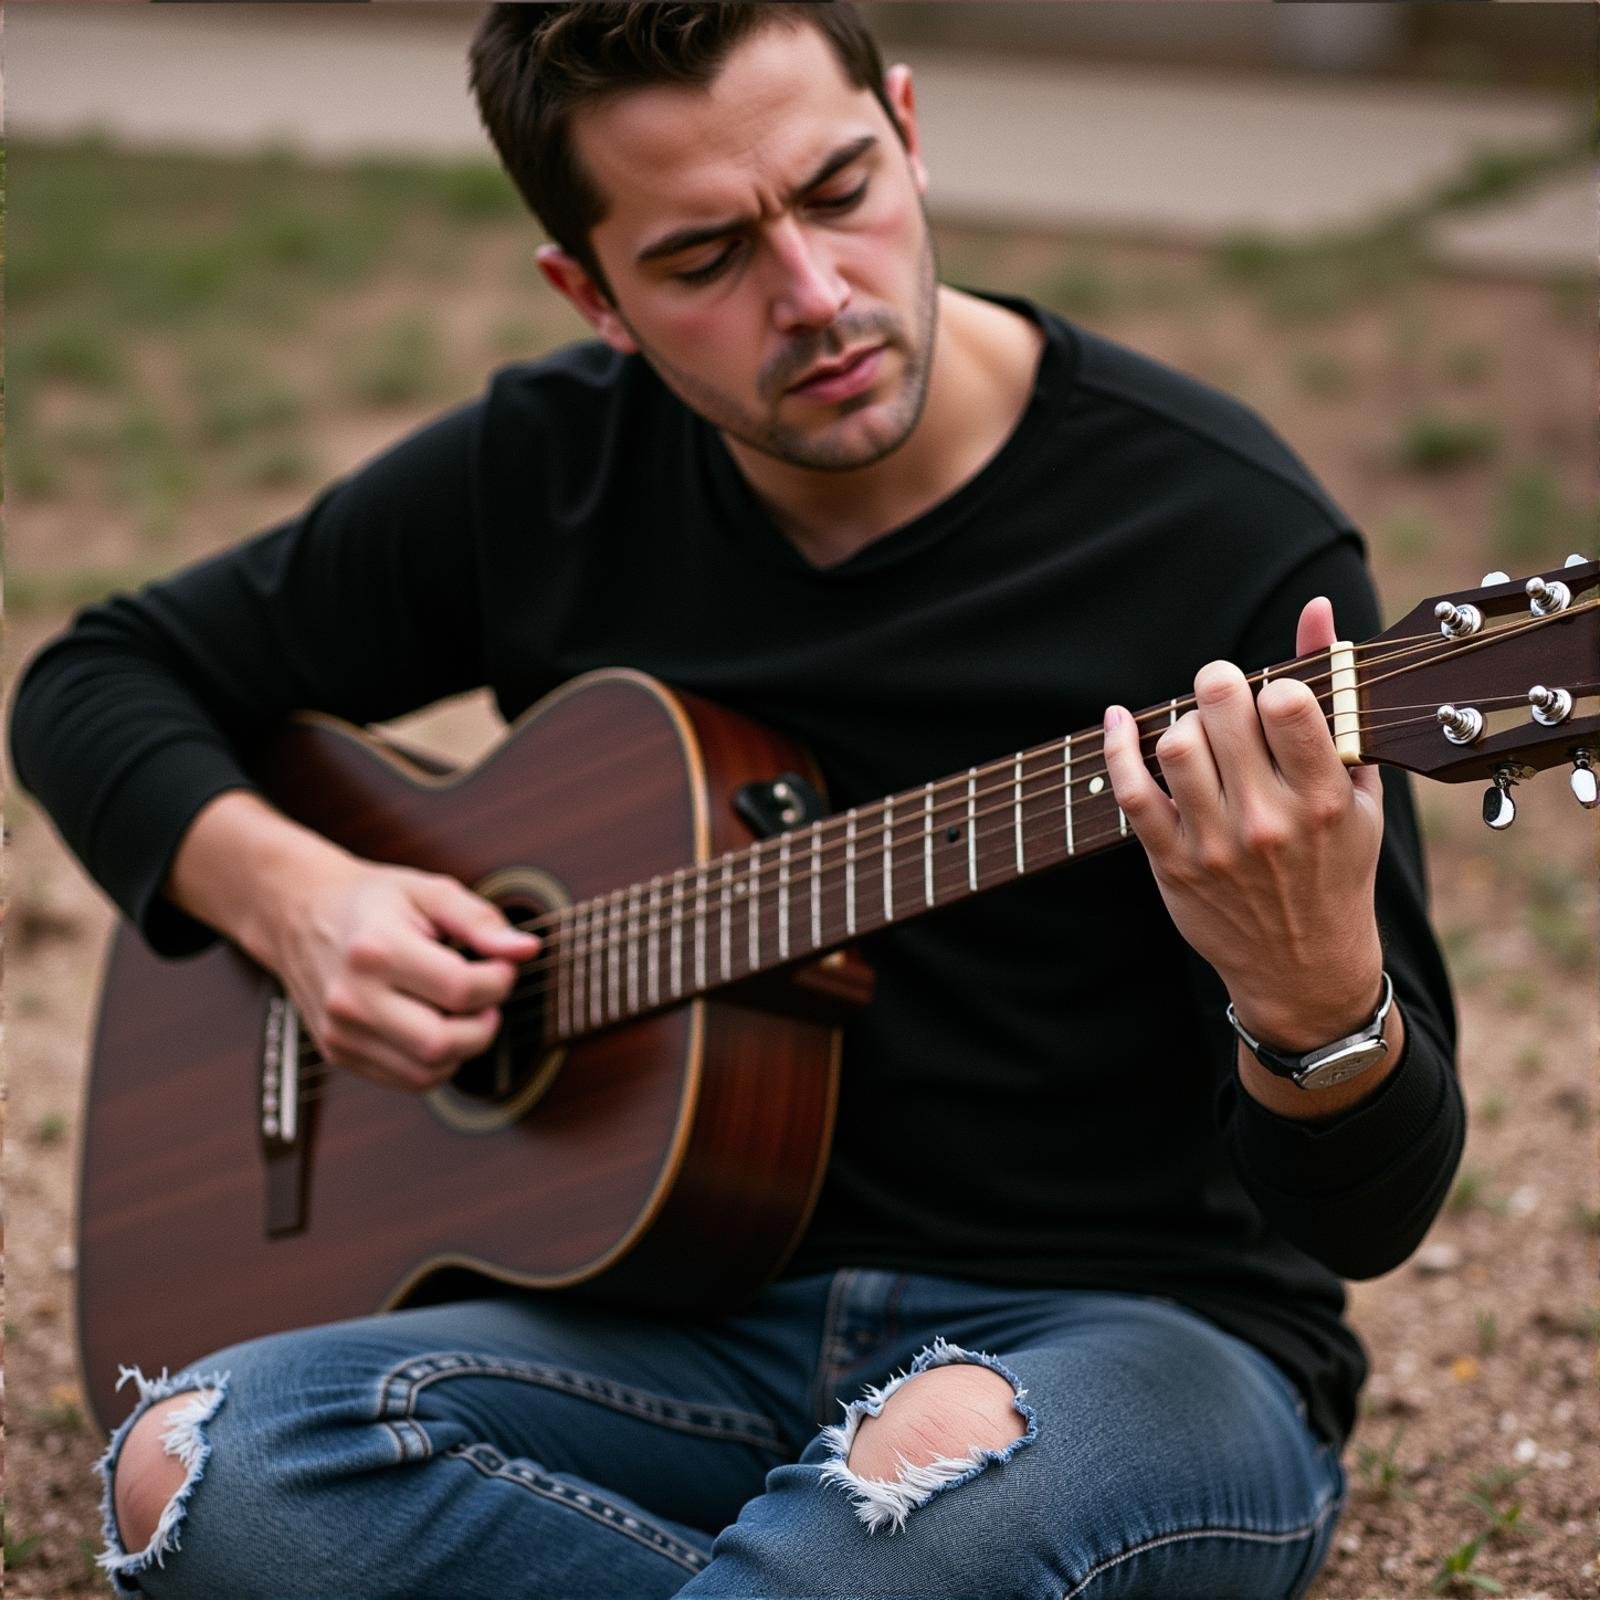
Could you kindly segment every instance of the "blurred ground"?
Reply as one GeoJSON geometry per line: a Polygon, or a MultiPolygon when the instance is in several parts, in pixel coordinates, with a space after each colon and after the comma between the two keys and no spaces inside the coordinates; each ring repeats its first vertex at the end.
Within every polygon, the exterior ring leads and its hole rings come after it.
{"type": "MultiPolygon", "coordinates": [[[[537,282],[529,232],[500,177],[476,165],[364,161],[346,169],[308,169],[288,155],[242,162],[117,155],[96,142],[13,148],[9,203],[9,674],[78,604],[232,541],[301,505],[318,484],[481,383],[485,369],[579,332],[537,282]]],[[[1374,1358],[1366,1412],[1348,1456],[1353,1496],[1315,1600],[1473,1592],[1487,1581],[1516,1596],[1594,1596],[1600,1442],[1595,1423],[1597,1185],[1595,823],[1553,774],[1523,788],[1517,826],[1493,837],[1477,822],[1478,791],[1425,785],[1422,801],[1439,926],[1460,991],[1471,1140],[1453,1197],[1415,1262],[1354,1291],[1354,1319],[1374,1358]]],[[[1591,276],[1494,283],[1434,271],[1413,227],[1358,228],[1295,247],[1240,233],[1204,250],[943,228],[943,266],[950,281],[1018,291],[1237,393],[1268,415],[1368,531],[1388,617],[1498,565],[1520,574],[1594,547],[1593,356],[1596,304],[1591,276]]],[[[14,1595],[100,1595],[88,1569],[99,1521],[88,1467],[101,1446],[85,1422],[71,1345],[74,1150],[95,975],[109,914],[24,797],[12,795],[8,984],[10,1275],[6,1328],[11,1388],[7,1552],[14,1595]]],[[[1430,212],[1518,189],[1520,168],[1475,165],[1425,198],[1430,212]]],[[[438,741],[467,754],[493,732],[480,705],[423,719],[438,741]]]]}

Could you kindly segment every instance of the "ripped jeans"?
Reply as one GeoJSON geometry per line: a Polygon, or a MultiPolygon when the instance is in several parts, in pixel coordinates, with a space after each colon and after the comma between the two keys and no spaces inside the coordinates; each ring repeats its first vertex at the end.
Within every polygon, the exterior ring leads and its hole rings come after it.
{"type": "Polygon", "coordinates": [[[512,1296],[396,1313],[239,1344],[171,1379],[139,1380],[140,1401],[107,1450],[107,1568],[119,1593],[164,1600],[644,1600],[651,1596],[893,1596],[1068,1600],[1294,1597],[1306,1589],[1326,1553],[1344,1491],[1336,1450],[1313,1435],[1294,1387],[1265,1356],[1193,1313],[1157,1298],[1095,1292],[996,1288],[944,1277],[853,1268],[778,1282],[735,1316],[703,1322],[608,1311],[559,1297],[512,1296]],[[863,1421],[931,1366],[981,1362],[1011,1383],[1013,1412],[1002,1446],[907,1462],[895,1479],[857,1474],[849,1460],[863,1421]],[[145,1550],[124,1552],[110,1508],[109,1475],[132,1421],[158,1397],[203,1386],[215,1392],[169,1417],[166,1448],[184,1459],[186,1478],[145,1550]]]}

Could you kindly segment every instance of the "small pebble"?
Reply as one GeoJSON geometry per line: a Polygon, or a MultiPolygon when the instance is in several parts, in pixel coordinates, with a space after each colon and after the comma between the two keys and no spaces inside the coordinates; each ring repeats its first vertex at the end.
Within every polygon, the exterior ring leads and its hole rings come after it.
{"type": "Polygon", "coordinates": [[[1339,1547],[1345,1553],[1354,1554],[1360,1550],[1361,1542],[1360,1536],[1351,1532],[1342,1536],[1338,1541],[1339,1547]]]}
{"type": "Polygon", "coordinates": [[[1512,1453],[1514,1461],[1520,1465],[1527,1465],[1533,1463],[1539,1455],[1538,1443],[1530,1437],[1524,1437],[1515,1446],[1512,1453]]]}
{"type": "Polygon", "coordinates": [[[1423,1275],[1434,1276],[1451,1273],[1459,1269],[1463,1260],[1463,1252],[1460,1246],[1447,1241],[1433,1241],[1422,1246],[1415,1254],[1413,1261],[1415,1269],[1423,1275]]]}
{"type": "Polygon", "coordinates": [[[1535,1186],[1529,1184],[1520,1186],[1511,1193],[1507,1200],[1507,1210],[1513,1217],[1524,1217],[1531,1214],[1540,1203],[1540,1192],[1535,1186]]]}

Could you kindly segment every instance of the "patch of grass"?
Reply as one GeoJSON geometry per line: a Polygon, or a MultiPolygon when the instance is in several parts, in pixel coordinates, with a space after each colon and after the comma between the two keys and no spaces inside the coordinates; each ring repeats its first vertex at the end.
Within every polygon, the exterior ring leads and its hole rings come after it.
{"type": "Polygon", "coordinates": [[[1447,471],[1489,459],[1499,447],[1499,435],[1492,423],[1483,419],[1454,416],[1439,412],[1426,411],[1412,414],[1403,424],[1396,454],[1399,464],[1411,470],[1430,472],[1447,471]]]}
{"type": "Polygon", "coordinates": [[[1083,317],[1104,316],[1115,310],[1120,298],[1116,282],[1110,273],[1093,257],[1081,256],[1066,260],[1054,268],[1037,290],[1039,299],[1066,315],[1083,317]]]}
{"type": "Polygon", "coordinates": [[[44,571],[8,571],[6,575],[6,596],[8,608],[18,615],[37,615],[71,609],[98,602],[117,592],[132,591],[170,570],[170,561],[153,561],[118,567],[77,567],[44,571]]]}
{"type": "Polygon", "coordinates": [[[1405,1470],[1398,1458],[1398,1447],[1404,1432],[1405,1424],[1396,1425],[1386,1445],[1381,1450],[1366,1444],[1358,1445],[1355,1454],[1355,1464],[1357,1475],[1368,1493],[1381,1500],[1408,1498],[1408,1492],[1402,1487],[1405,1470]]]}
{"type": "Polygon", "coordinates": [[[161,413],[140,401],[129,408],[118,431],[110,484],[115,497],[134,511],[142,537],[162,543],[175,531],[179,511],[194,491],[196,479],[191,458],[161,413]]]}
{"type": "Polygon", "coordinates": [[[32,1414],[32,1420],[41,1426],[56,1431],[75,1433],[83,1430],[86,1422],[81,1408],[74,1400],[54,1400],[48,1405],[35,1409],[32,1414]]]}
{"type": "Polygon", "coordinates": [[[1474,1477],[1472,1491],[1463,1496],[1464,1502],[1484,1516],[1483,1537],[1493,1541],[1506,1541],[1528,1536],[1538,1531],[1537,1525],[1524,1517],[1524,1503],[1519,1499],[1507,1505],[1501,1503],[1502,1497],[1526,1475],[1527,1469],[1510,1469],[1502,1467],[1474,1477]]]}
{"type": "Polygon", "coordinates": [[[57,455],[36,438],[28,438],[25,443],[20,436],[13,436],[6,449],[6,482],[11,490],[26,497],[41,501],[57,498],[66,491],[67,475],[57,455]]]}
{"type": "Polygon", "coordinates": [[[1530,1010],[1538,1000],[1541,991],[1539,981],[1530,972],[1517,970],[1506,974],[1500,987],[1500,1001],[1507,1010],[1522,1012],[1530,1010]]]}
{"type": "Polygon", "coordinates": [[[491,357],[498,359],[515,359],[528,357],[544,347],[545,339],[538,324],[528,316],[517,313],[506,313],[494,319],[489,326],[486,337],[486,347],[491,357]]]}
{"type": "Polygon", "coordinates": [[[1458,1594],[1474,1590],[1497,1594],[1503,1592],[1503,1586],[1493,1578],[1473,1570],[1474,1564],[1487,1537],[1487,1533],[1479,1533],[1439,1559],[1439,1565],[1431,1585],[1432,1592],[1458,1594]]]}
{"type": "Polygon", "coordinates": [[[390,407],[419,401],[434,391],[442,358],[436,336],[426,318],[416,315],[405,315],[394,319],[347,355],[340,382],[351,399],[370,407],[390,407]]]}
{"type": "Polygon", "coordinates": [[[40,1117],[35,1125],[34,1138],[38,1144],[46,1146],[60,1143],[65,1137],[69,1128],[68,1118],[61,1112],[49,1112],[40,1117]]]}
{"type": "Polygon", "coordinates": [[[1445,378],[1452,383],[1464,386],[1474,386],[1484,381],[1495,368],[1495,354],[1488,347],[1472,343],[1463,343],[1452,346],[1443,353],[1440,364],[1445,378]]]}
{"type": "Polygon", "coordinates": [[[265,439],[250,443],[237,453],[234,464],[234,473],[240,483],[249,488],[275,489],[307,485],[318,477],[319,467],[316,457],[300,443],[286,439],[265,439]]]}
{"type": "Polygon", "coordinates": [[[1329,351],[1308,350],[1297,354],[1292,362],[1292,374],[1300,389],[1317,398],[1336,399],[1352,394],[1357,386],[1355,369],[1351,363],[1329,351]]]}
{"type": "Polygon", "coordinates": [[[102,320],[64,311],[56,316],[23,321],[15,329],[6,355],[12,385],[23,386],[56,380],[98,390],[116,390],[125,382],[126,368],[114,329],[102,320]]]}
{"type": "Polygon", "coordinates": [[[1496,556],[1517,565],[1540,566],[1561,558],[1570,549],[1588,549],[1595,540],[1595,512],[1569,500],[1551,470],[1541,465],[1522,465],[1511,470],[1501,484],[1491,522],[1491,535],[1496,556]]]}
{"type": "Polygon", "coordinates": [[[1491,1188],[1488,1174],[1480,1167],[1468,1166],[1461,1169],[1447,1201],[1448,1210],[1457,1215],[1465,1215],[1480,1208],[1498,1216],[1506,1212],[1505,1198],[1491,1188]]]}
{"type": "Polygon", "coordinates": [[[1525,1045],[1518,1053],[1513,1063],[1514,1069],[1520,1077],[1529,1078],[1537,1076],[1542,1072],[1545,1062],[1544,1051],[1538,1045],[1525,1045]]]}
{"type": "Polygon", "coordinates": [[[1213,258],[1223,280],[1249,287],[1258,295],[1263,311],[1274,320],[1286,322],[1329,320],[1342,315],[1368,299],[1394,291],[1412,277],[1423,261],[1416,230],[1406,218],[1390,219],[1367,229],[1290,243],[1258,232],[1239,232],[1222,241],[1213,258]]]}
{"type": "Polygon", "coordinates": [[[1573,1223],[1580,1231],[1591,1236],[1600,1237],[1600,1205],[1592,1204],[1580,1200],[1574,1202],[1572,1210],[1573,1223]]]}
{"type": "Polygon", "coordinates": [[[190,374],[190,389],[196,404],[198,432],[204,443],[231,444],[261,432],[279,430],[297,423],[304,416],[305,404],[302,394],[262,373],[257,360],[237,355],[225,357],[206,356],[196,363],[190,374]]]}
{"type": "Polygon", "coordinates": [[[1474,1321],[1478,1352],[1485,1357],[1492,1355],[1499,1346],[1499,1328],[1497,1314],[1491,1310],[1480,1310],[1475,1313],[1474,1321]]]}
{"type": "Polygon", "coordinates": [[[1380,547],[1398,560],[1420,560],[1431,554],[1437,545],[1437,529],[1431,518],[1421,511],[1401,509],[1383,520],[1378,526],[1376,533],[1380,547]]]}
{"type": "Polygon", "coordinates": [[[1509,1108],[1507,1097],[1497,1089],[1485,1096],[1476,1109],[1476,1120],[1485,1127],[1494,1127],[1503,1121],[1509,1108]]]}

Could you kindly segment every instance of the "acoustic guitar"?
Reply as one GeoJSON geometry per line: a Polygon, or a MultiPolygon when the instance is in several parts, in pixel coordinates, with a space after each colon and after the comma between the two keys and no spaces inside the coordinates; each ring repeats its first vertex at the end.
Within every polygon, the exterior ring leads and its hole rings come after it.
{"type": "MultiPolygon", "coordinates": [[[[103,984],[81,1154],[77,1320],[86,1391],[103,1426],[114,1418],[118,1363],[171,1367],[243,1337],[449,1295],[483,1279],[658,1309],[734,1307],[780,1270],[808,1223],[828,1159],[844,1020],[871,997],[871,974],[849,948],[864,935],[1128,839],[1092,728],[831,816],[806,752],[756,723],[627,669],[590,672],[535,704],[481,763],[459,772],[322,715],[296,716],[254,762],[263,791],[287,813],[363,857],[452,874],[544,937],[541,952],[521,970],[494,1047],[426,1096],[401,1094],[326,1065],[275,978],[225,943],[183,961],[158,960],[127,925],[114,934],[103,984]]],[[[1486,779],[1485,820],[1496,829],[1511,821],[1513,785],[1541,769],[1568,763],[1579,801],[1594,807],[1600,736],[1600,564],[1579,559],[1523,583],[1492,573],[1481,588],[1432,598],[1366,644],[1343,643],[1255,674],[1255,684],[1289,675],[1316,690],[1345,763],[1383,762],[1443,781],[1486,779]]],[[[1162,730],[1193,703],[1183,696],[1139,713],[1147,761],[1162,730]]]]}

